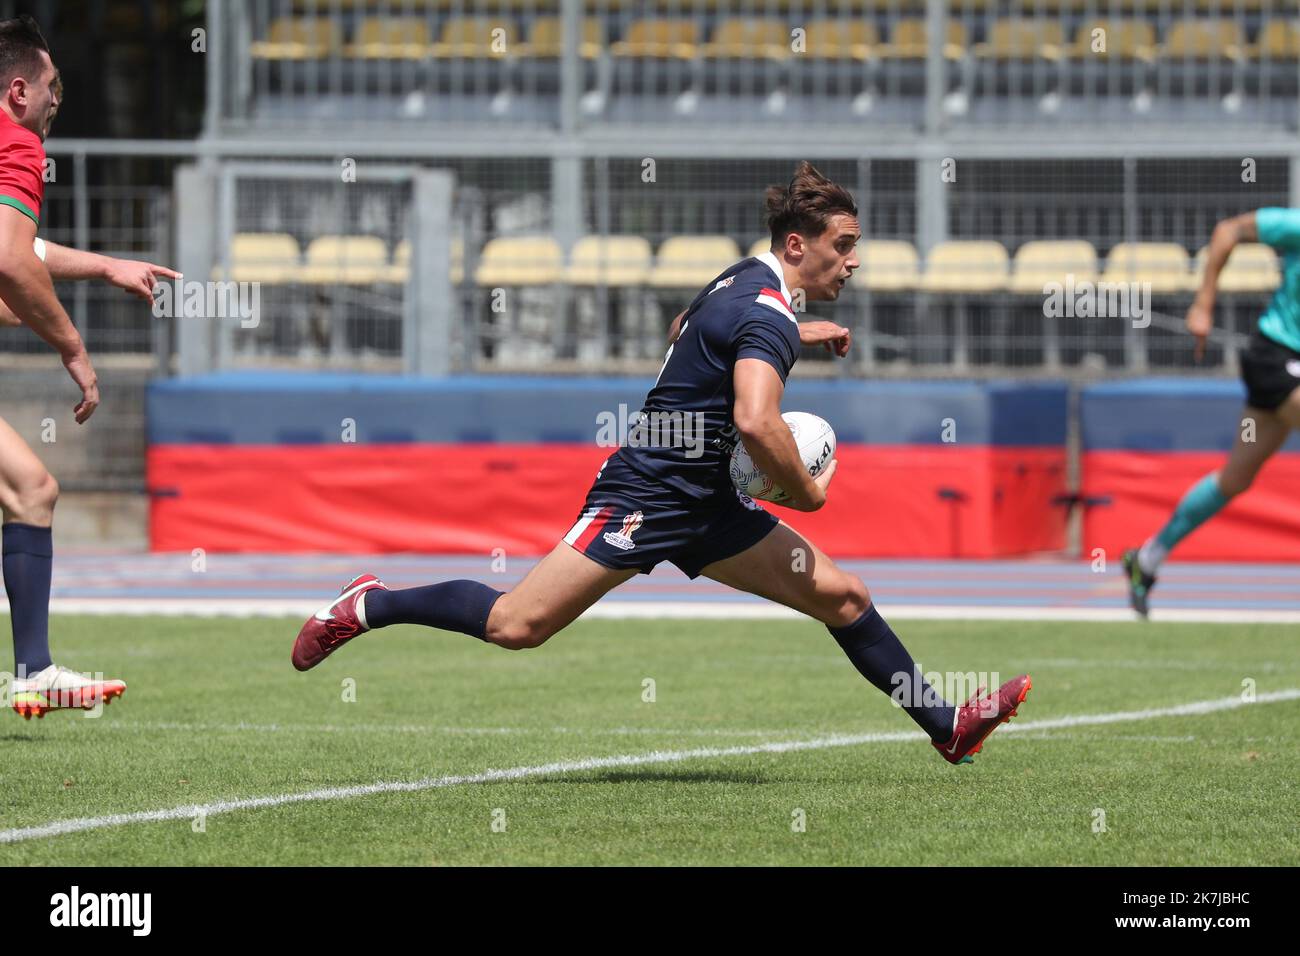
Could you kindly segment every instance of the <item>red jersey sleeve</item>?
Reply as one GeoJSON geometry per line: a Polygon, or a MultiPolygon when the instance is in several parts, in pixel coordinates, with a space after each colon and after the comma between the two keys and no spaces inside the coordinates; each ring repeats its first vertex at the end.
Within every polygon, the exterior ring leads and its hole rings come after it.
{"type": "Polygon", "coordinates": [[[10,205],[27,215],[38,225],[44,190],[43,178],[45,155],[41,140],[36,134],[17,124],[0,110],[0,204],[10,205]]]}

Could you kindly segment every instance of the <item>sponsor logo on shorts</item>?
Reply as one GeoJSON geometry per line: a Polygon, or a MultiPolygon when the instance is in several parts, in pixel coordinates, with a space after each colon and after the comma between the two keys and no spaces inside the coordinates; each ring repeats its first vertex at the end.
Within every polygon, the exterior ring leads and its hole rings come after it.
{"type": "Polygon", "coordinates": [[[1294,360],[1294,359],[1287,362],[1286,366],[1286,370],[1292,377],[1300,378],[1300,360],[1294,360]]]}
{"type": "Polygon", "coordinates": [[[643,513],[638,510],[624,517],[621,529],[617,532],[606,532],[603,537],[606,543],[625,551],[633,549],[635,545],[632,539],[632,535],[643,523],[643,513]]]}

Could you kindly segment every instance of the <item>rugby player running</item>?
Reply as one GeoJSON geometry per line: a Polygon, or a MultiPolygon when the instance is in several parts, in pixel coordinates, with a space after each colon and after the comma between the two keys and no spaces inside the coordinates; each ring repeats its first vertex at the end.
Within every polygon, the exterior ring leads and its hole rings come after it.
{"type": "Polygon", "coordinates": [[[648,418],[701,417],[704,424],[704,454],[688,455],[683,442],[620,448],[603,464],[577,521],[561,541],[508,593],[466,579],[391,591],[373,574],[363,574],[344,585],[341,594],[302,626],[292,650],[292,663],[305,672],[357,635],[402,622],[461,632],[507,649],[537,648],[610,590],[666,559],[692,578],[702,576],[796,609],[824,624],[862,675],[880,691],[894,696],[949,763],[967,762],[996,727],[1010,719],[1032,686],[1028,674],[1007,682],[992,696],[980,689],[962,706],[951,705],[924,681],[913,659],[877,610],[863,581],[843,569],[797,531],[738,492],[729,478],[729,453],[741,440],[753,459],[789,496],[783,504],[797,511],[813,512],[824,506],[836,461],[814,478],[805,467],[780,407],[787,376],[803,345],[823,343],[841,358],[849,351],[850,331],[830,322],[798,322],[791,306],[791,289],[801,289],[807,301],[834,301],[859,263],[854,252],[861,233],[852,196],[804,161],[787,187],[770,187],[765,202],[772,249],[734,264],[708,284],[673,323],[667,357],[641,412],[648,418]],[[792,561],[801,550],[807,567],[792,561]]]}

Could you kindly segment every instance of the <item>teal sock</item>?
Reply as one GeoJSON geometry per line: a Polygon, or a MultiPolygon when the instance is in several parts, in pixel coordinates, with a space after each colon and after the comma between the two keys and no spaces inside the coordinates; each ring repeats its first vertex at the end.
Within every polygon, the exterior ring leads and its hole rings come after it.
{"type": "Polygon", "coordinates": [[[1228,500],[1219,488],[1214,474],[1208,474],[1190,488],[1178,505],[1169,521],[1156,537],[1159,543],[1166,553],[1194,530],[1222,509],[1228,500]]]}

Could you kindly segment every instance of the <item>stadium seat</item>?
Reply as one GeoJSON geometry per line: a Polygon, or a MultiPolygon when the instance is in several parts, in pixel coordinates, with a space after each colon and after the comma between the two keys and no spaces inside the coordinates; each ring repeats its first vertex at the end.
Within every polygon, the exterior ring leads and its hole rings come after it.
{"type": "Polygon", "coordinates": [[[1061,58],[1064,47],[1064,36],[1061,22],[1057,20],[1022,18],[1003,18],[993,22],[988,41],[976,44],[973,51],[976,56],[982,59],[1007,60],[1028,60],[1038,58],[1053,60],[1061,58]]]}
{"type": "Polygon", "coordinates": [[[662,288],[699,288],[742,258],[739,248],[731,238],[724,236],[683,236],[666,239],[661,245],[649,281],[650,285],[662,288]]]}
{"type": "Polygon", "coordinates": [[[344,50],[348,56],[364,59],[424,59],[429,53],[430,35],[428,25],[422,17],[397,17],[389,18],[371,17],[360,20],[352,41],[344,50]]]}
{"type": "Polygon", "coordinates": [[[252,58],[266,60],[309,60],[325,58],[338,50],[341,42],[341,33],[338,21],[327,18],[278,18],[270,24],[267,40],[250,43],[249,53],[252,58]]]}
{"type": "Polygon", "coordinates": [[[928,253],[920,286],[924,291],[939,293],[979,293],[999,291],[1006,287],[1008,275],[1008,258],[1006,250],[999,242],[987,240],[938,242],[928,253]]]}
{"type": "MultiPolygon", "coordinates": [[[[563,51],[563,25],[559,16],[538,17],[533,23],[527,42],[520,45],[516,52],[520,57],[545,58],[559,58],[563,51]]],[[[586,59],[594,59],[600,56],[605,44],[604,21],[594,17],[584,17],[580,23],[581,37],[579,55],[586,59]]]]}
{"type": "Polygon", "coordinates": [[[457,17],[449,20],[443,26],[439,41],[430,48],[430,54],[437,59],[474,59],[497,58],[515,53],[516,44],[520,43],[515,25],[510,21],[497,18],[481,17],[457,17]]]}
{"type": "Polygon", "coordinates": [[[754,241],[746,254],[749,257],[755,257],[769,251],[771,247],[771,241],[770,237],[763,237],[754,241]]]}
{"type": "Polygon", "coordinates": [[[632,22],[628,27],[623,39],[611,45],[610,49],[612,56],[624,58],[692,59],[698,54],[699,32],[697,22],[687,19],[643,19],[632,22]]]}
{"type": "Polygon", "coordinates": [[[873,56],[875,49],[880,46],[880,36],[876,25],[868,21],[856,20],[822,19],[808,23],[806,39],[806,55],[813,58],[866,60],[873,56]]]}
{"type": "Polygon", "coordinates": [[[1107,257],[1101,280],[1107,282],[1150,282],[1152,292],[1160,294],[1184,292],[1192,288],[1188,254],[1180,244],[1163,242],[1123,242],[1114,246],[1107,257]]]}
{"type": "Polygon", "coordinates": [[[1248,45],[1245,50],[1246,56],[1252,60],[1293,61],[1300,59],[1300,22],[1273,20],[1266,23],[1260,33],[1256,43],[1248,45]]]}
{"type": "MultiPolygon", "coordinates": [[[[1260,243],[1242,243],[1235,248],[1220,273],[1217,287],[1220,292],[1271,293],[1281,284],[1281,276],[1277,254],[1271,247],[1260,243]]],[[[1207,248],[1203,247],[1196,256],[1194,284],[1198,287],[1203,277],[1207,248]]]]}
{"type": "MultiPolygon", "coordinates": [[[[241,233],[233,236],[229,250],[230,278],[235,281],[277,284],[295,281],[300,269],[300,246],[293,236],[282,233],[241,233]]],[[[224,278],[222,269],[218,267],[213,270],[213,278],[219,280],[224,278]]]]}
{"type": "Polygon", "coordinates": [[[1073,60],[1098,59],[1104,60],[1115,59],[1150,61],[1154,59],[1157,46],[1154,26],[1150,21],[1131,19],[1115,19],[1099,18],[1083,22],[1076,31],[1073,42],[1064,53],[1066,57],[1073,60]],[[1105,32],[1105,51],[1093,51],[1093,33],[1099,29],[1105,32]]]}
{"type": "Polygon", "coordinates": [[[710,59],[777,60],[785,59],[792,54],[792,41],[791,32],[781,20],[770,18],[724,19],[716,28],[711,41],[700,47],[701,55],[710,59]]]}
{"type": "MultiPolygon", "coordinates": [[[[882,58],[895,59],[926,59],[928,48],[926,21],[919,18],[899,19],[891,31],[889,41],[877,48],[876,55],[882,58]]],[[[946,32],[943,50],[945,58],[949,60],[960,60],[965,56],[967,44],[967,32],[963,22],[950,18],[946,23],[946,32]]]]}
{"type": "Polygon", "coordinates": [[[1237,21],[1224,19],[1182,19],[1171,23],[1165,41],[1158,54],[1165,59],[1181,59],[1212,60],[1216,59],[1239,60],[1244,56],[1245,44],[1241,26],[1237,21]]]}
{"type": "Polygon", "coordinates": [[[601,236],[593,235],[580,238],[572,250],[570,264],[564,277],[571,285],[588,286],[602,285],[611,286],[639,286],[645,284],[650,274],[653,258],[650,242],[639,236],[601,236]]]}
{"type": "Polygon", "coordinates": [[[316,284],[372,284],[382,281],[388,267],[388,257],[384,241],[375,236],[320,236],[310,242],[306,251],[306,263],[300,273],[301,281],[316,284]]]}
{"type": "Polygon", "coordinates": [[[915,247],[909,242],[897,240],[868,240],[859,243],[857,253],[861,266],[852,276],[852,283],[874,292],[908,291],[917,287],[919,283],[919,258],[915,247]]]}
{"type": "Polygon", "coordinates": [[[1075,282],[1095,281],[1098,276],[1096,251],[1092,244],[1083,240],[1066,241],[1033,241],[1024,243],[1017,251],[1012,262],[1012,272],[1008,288],[1011,292],[1028,295],[1042,295],[1045,285],[1052,282],[1065,283],[1067,275],[1072,275],[1075,282]]]}
{"type": "Polygon", "coordinates": [[[560,248],[552,236],[535,235],[531,236],[501,237],[490,240],[483,248],[474,278],[477,285],[487,287],[510,286],[547,285],[560,281],[563,274],[563,256],[560,248]]]}

